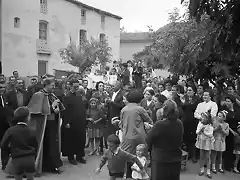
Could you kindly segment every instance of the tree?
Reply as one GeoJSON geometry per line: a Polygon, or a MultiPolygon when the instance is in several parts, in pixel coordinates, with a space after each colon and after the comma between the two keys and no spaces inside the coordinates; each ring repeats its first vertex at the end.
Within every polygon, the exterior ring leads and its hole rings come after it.
{"type": "Polygon", "coordinates": [[[103,67],[105,67],[107,63],[111,62],[111,58],[112,56],[111,51],[112,49],[108,45],[107,39],[100,41],[91,38],[91,41],[86,40],[81,43],[81,45],[77,45],[72,41],[70,36],[70,42],[66,48],[63,48],[59,50],[60,56],[64,61],[64,63],[67,63],[79,68],[79,73],[83,73],[86,69],[91,67],[95,65],[99,65],[99,64],[103,67]]]}
{"type": "MultiPolygon", "coordinates": [[[[214,42],[213,46],[214,50],[218,55],[221,62],[225,62],[229,70],[231,75],[236,76],[240,74],[240,33],[240,4],[239,0],[189,0],[189,12],[190,16],[194,18],[200,23],[201,16],[207,14],[215,25],[214,38],[214,42]]],[[[181,0],[181,3],[186,2],[183,0],[181,0]]]]}
{"type": "Polygon", "coordinates": [[[169,23],[152,34],[153,42],[150,46],[145,48],[142,52],[137,53],[135,57],[139,58],[141,57],[152,64],[153,64],[153,59],[161,60],[171,73],[180,75],[193,76],[197,79],[207,79],[213,82],[222,78],[229,78],[236,77],[239,73],[240,60],[236,61],[237,57],[233,58],[228,58],[223,50],[223,47],[218,39],[219,26],[216,22],[212,20],[211,16],[207,14],[202,14],[200,19],[192,18],[192,15],[190,11],[186,11],[181,17],[177,8],[171,13],[169,15],[169,23]]]}

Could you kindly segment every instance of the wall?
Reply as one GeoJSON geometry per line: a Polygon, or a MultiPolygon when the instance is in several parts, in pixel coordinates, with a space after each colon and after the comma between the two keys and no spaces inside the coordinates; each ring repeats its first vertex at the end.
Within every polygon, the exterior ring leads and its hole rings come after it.
{"type": "Polygon", "coordinates": [[[133,54],[139,52],[141,52],[144,48],[146,46],[151,44],[151,42],[129,42],[127,43],[121,43],[120,46],[120,58],[124,61],[122,62],[127,62],[128,60],[132,60],[133,58],[133,54]]]}
{"type": "Polygon", "coordinates": [[[48,0],[48,14],[46,15],[40,13],[40,7],[39,0],[3,0],[3,8],[4,6],[3,16],[3,72],[6,76],[10,76],[14,70],[19,71],[20,76],[38,75],[38,60],[43,60],[47,61],[47,72],[53,75],[54,69],[67,70],[72,70],[77,71],[77,69],[70,65],[62,63],[62,60],[59,55],[59,49],[66,47],[69,42],[69,35],[71,35],[72,39],[77,41],[79,37],[79,29],[85,29],[89,40],[92,35],[95,38],[99,38],[99,33],[105,33],[109,41],[109,45],[112,49],[113,58],[114,60],[119,58],[120,43],[120,20],[115,19],[110,17],[106,17],[105,30],[102,30],[101,25],[101,16],[93,11],[87,11],[86,16],[87,16],[86,25],[81,25],[81,9],[75,5],[62,0],[48,0]],[[45,20],[49,22],[48,33],[48,40],[52,51],[51,55],[38,55],[36,52],[36,41],[39,35],[39,20],[45,20]],[[19,17],[21,20],[20,28],[14,28],[14,17],[19,17]]]}

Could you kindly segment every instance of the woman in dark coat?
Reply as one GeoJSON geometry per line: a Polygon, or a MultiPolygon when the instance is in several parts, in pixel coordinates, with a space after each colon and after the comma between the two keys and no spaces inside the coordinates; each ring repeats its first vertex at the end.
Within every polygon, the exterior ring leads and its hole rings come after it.
{"type": "Polygon", "coordinates": [[[183,96],[182,102],[183,102],[182,106],[184,114],[183,122],[184,126],[184,142],[187,147],[187,150],[190,155],[191,158],[193,163],[195,163],[197,162],[196,157],[196,149],[195,145],[196,139],[196,132],[198,121],[198,120],[194,118],[194,113],[198,104],[200,101],[200,99],[195,95],[196,91],[196,87],[195,89],[194,86],[189,86],[187,89],[187,94],[183,96]]]}
{"type": "Polygon", "coordinates": [[[172,100],[167,100],[164,104],[163,112],[164,120],[162,121],[158,121],[153,127],[148,134],[146,140],[148,146],[151,150],[151,180],[180,180],[181,160],[182,153],[181,149],[183,137],[183,126],[182,122],[178,118],[178,109],[176,103],[172,100]]]}

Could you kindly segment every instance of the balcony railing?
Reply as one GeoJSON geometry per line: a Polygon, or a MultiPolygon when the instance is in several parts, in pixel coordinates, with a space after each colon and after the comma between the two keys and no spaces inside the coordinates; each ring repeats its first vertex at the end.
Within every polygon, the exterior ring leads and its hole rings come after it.
{"type": "Polygon", "coordinates": [[[81,20],[81,24],[84,25],[86,24],[86,19],[82,18],[81,20]]]}
{"type": "Polygon", "coordinates": [[[39,54],[49,54],[50,56],[51,52],[50,46],[48,42],[48,41],[40,39],[37,39],[36,44],[36,52],[39,54]]]}
{"type": "Polygon", "coordinates": [[[47,14],[48,12],[47,5],[45,4],[41,4],[40,7],[40,12],[43,14],[47,14]]]}

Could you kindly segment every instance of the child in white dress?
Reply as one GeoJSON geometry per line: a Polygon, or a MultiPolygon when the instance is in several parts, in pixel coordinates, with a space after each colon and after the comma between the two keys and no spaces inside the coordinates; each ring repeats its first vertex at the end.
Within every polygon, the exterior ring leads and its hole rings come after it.
{"type": "Polygon", "coordinates": [[[135,180],[145,180],[149,179],[149,176],[146,171],[147,165],[147,160],[145,156],[144,155],[146,152],[146,146],[143,144],[139,144],[136,148],[136,154],[138,159],[141,163],[144,168],[142,169],[144,170],[140,170],[140,169],[136,163],[135,162],[131,168],[132,170],[132,178],[135,180]]]}
{"type": "Polygon", "coordinates": [[[207,113],[202,113],[202,117],[198,124],[196,132],[197,135],[196,148],[200,149],[200,169],[199,176],[205,175],[204,174],[204,167],[206,161],[207,163],[207,176],[208,178],[212,178],[210,170],[211,160],[210,162],[210,157],[211,151],[213,148],[213,144],[214,140],[213,131],[212,120],[211,116],[209,112],[205,112],[207,113]]]}
{"type": "Polygon", "coordinates": [[[228,112],[224,110],[219,112],[216,118],[213,122],[213,125],[214,129],[213,133],[215,140],[213,145],[212,156],[212,171],[213,173],[217,173],[216,165],[215,164],[217,155],[219,158],[219,166],[218,171],[222,173],[225,171],[223,171],[222,162],[222,154],[226,149],[225,137],[229,135],[229,127],[228,123],[225,122],[227,113],[229,113],[228,112]]]}

